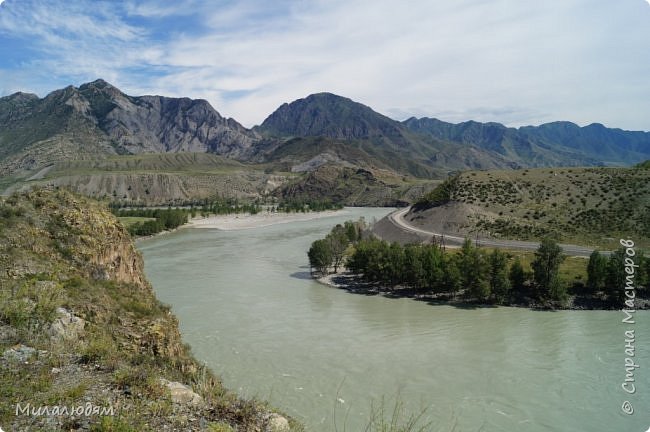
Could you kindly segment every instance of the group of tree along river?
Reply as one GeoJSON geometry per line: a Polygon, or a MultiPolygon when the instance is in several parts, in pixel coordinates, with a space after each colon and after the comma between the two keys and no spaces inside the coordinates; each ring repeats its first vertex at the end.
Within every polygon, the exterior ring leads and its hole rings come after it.
{"type": "MultiPolygon", "coordinates": [[[[497,249],[478,248],[467,238],[460,249],[447,249],[440,244],[412,244],[404,246],[377,239],[366,228],[364,221],[349,222],[335,226],[325,238],[314,241],[308,252],[310,266],[317,275],[327,275],[344,267],[359,280],[396,295],[411,295],[415,292],[448,301],[558,308],[616,308],[622,304],[626,280],[624,248],[606,256],[594,250],[588,261],[573,263],[568,272],[569,279],[560,277],[560,269],[566,259],[561,247],[552,239],[544,237],[527,264],[511,253],[497,249]],[[579,275],[586,272],[586,281],[579,275]]],[[[645,299],[650,283],[650,257],[637,256],[638,273],[635,277],[639,296],[645,299]]]]}
{"type": "Polygon", "coordinates": [[[264,206],[258,202],[242,203],[235,199],[218,199],[214,200],[202,200],[183,203],[178,207],[174,208],[170,207],[163,209],[142,207],[138,208],[121,208],[119,203],[111,204],[111,210],[116,216],[124,218],[143,218],[143,220],[130,224],[127,229],[133,236],[149,236],[168,230],[172,230],[188,222],[189,218],[193,218],[199,215],[205,217],[212,215],[247,214],[253,215],[264,211],[289,213],[298,212],[322,211],[342,208],[341,204],[335,204],[330,201],[307,201],[283,200],[276,204],[264,206]]]}

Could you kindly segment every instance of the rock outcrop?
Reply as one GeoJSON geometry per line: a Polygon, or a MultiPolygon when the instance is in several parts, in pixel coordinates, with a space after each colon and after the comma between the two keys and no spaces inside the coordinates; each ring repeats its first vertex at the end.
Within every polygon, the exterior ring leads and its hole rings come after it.
{"type": "Polygon", "coordinates": [[[102,80],[82,85],[78,90],[77,98],[83,100],[78,109],[86,115],[120,147],[131,153],[151,152],[155,153],[176,152],[208,152],[236,157],[242,155],[257,138],[256,134],[248,130],[232,119],[223,118],[205,99],[194,100],[187,98],[173,98],[158,96],[145,96],[135,97],[127,96],[118,89],[102,80]]]}
{"type": "Polygon", "coordinates": [[[58,308],[57,311],[58,317],[51,325],[49,331],[51,338],[58,340],[74,340],[78,339],[84,335],[85,320],[82,319],[74,315],[64,308],[58,308]]]}
{"type": "Polygon", "coordinates": [[[268,422],[269,409],[260,403],[241,399],[222,387],[219,379],[197,362],[181,339],[177,320],[167,307],[158,301],[144,276],[142,259],[126,230],[103,204],[63,190],[38,190],[0,200],[0,372],[0,394],[6,395],[0,402],[2,427],[12,430],[76,430],[198,431],[213,430],[263,431],[270,423],[283,428],[291,422],[278,419],[268,422]],[[35,409],[48,406],[58,414],[17,415],[17,405],[26,401],[35,409]],[[64,409],[83,407],[84,415],[59,415],[64,409]],[[51,406],[53,400],[62,406],[51,406]],[[101,413],[110,409],[113,415],[101,413]]]}
{"type": "Polygon", "coordinates": [[[192,390],[191,388],[179,382],[174,382],[161,378],[160,381],[161,385],[168,389],[170,393],[171,401],[176,404],[185,405],[192,405],[196,406],[203,403],[203,398],[192,390]]]}

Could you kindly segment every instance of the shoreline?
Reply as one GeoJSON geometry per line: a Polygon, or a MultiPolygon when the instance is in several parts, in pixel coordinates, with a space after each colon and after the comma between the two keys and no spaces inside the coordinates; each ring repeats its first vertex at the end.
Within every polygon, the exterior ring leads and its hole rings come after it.
{"type": "Polygon", "coordinates": [[[329,210],[316,212],[296,213],[261,212],[253,215],[248,213],[221,215],[213,215],[206,217],[195,217],[182,227],[205,229],[218,229],[224,231],[229,231],[258,228],[287,223],[305,221],[348,214],[348,210],[343,209],[339,210],[329,210]]]}
{"type": "Polygon", "coordinates": [[[134,240],[138,241],[142,241],[173,233],[183,229],[191,228],[206,229],[216,229],[224,231],[233,231],[247,229],[252,229],[287,223],[305,221],[347,214],[345,209],[340,210],[329,210],[318,212],[296,213],[271,213],[261,212],[255,215],[247,213],[220,215],[213,215],[206,217],[199,216],[191,219],[186,223],[170,230],[164,230],[154,234],[143,236],[134,236],[134,240]]]}
{"type": "MultiPolygon", "coordinates": [[[[620,311],[622,306],[617,306],[594,297],[571,296],[565,305],[537,303],[533,301],[529,303],[519,303],[515,302],[504,304],[498,304],[490,302],[482,302],[464,299],[460,292],[456,298],[452,298],[446,293],[432,294],[425,290],[413,288],[388,288],[375,283],[362,281],[359,276],[345,271],[337,272],[318,277],[313,277],[314,281],[329,287],[343,290],[353,294],[375,295],[393,299],[406,298],[427,303],[431,305],[442,305],[459,307],[463,308],[508,307],[522,308],[539,311],[578,310],[597,310],[620,311]]],[[[650,310],[650,299],[644,298],[636,298],[635,310],[650,310]]]]}

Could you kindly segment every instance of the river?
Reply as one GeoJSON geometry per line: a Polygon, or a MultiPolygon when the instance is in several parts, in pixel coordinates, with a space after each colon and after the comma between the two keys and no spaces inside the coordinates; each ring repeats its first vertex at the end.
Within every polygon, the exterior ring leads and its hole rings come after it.
{"type": "Polygon", "coordinates": [[[187,229],[137,242],[145,260],[145,270],[160,300],[171,305],[180,322],[181,332],[197,357],[222,377],[226,386],[245,396],[264,399],[305,423],[310,431],[363,431],[373,406],[392,411],[397,398],[409,413],[422,413],[421,422],[430,422],[432,431],[487,432],[646,431],[650,423],[650,312],[637,312],[635,324],[622,324],[622,311],[569,311],[545,312],[505,307],[472,309],[431,305],[413,300],[351,294],[309,280],[306,253],[312,241],[325,235],[334,224],[364,216],[368,220],[385,215],[390,209],[348,209],[332,217],[237,231],[187,229]],[[626,394],[620,385],[625,379],[625,330],[635,330],[636,394],[626,394]],[[632,415],[623,414],[621,405],[627,399],[636,410],[632,415]]]}

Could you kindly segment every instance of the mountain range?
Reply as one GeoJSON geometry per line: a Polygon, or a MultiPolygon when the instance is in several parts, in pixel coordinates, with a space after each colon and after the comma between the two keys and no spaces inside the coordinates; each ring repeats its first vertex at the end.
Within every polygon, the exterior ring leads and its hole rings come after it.
{"type": "Polygon", "coordinates": [[[376,112],[369,107],[346,98],[329,93],[319,93],[282,105],[258,126],[248,129],[233,119],[223,117],[206,100],[157,96],[129,96],[102,79],[76,87],[70,86],[53,92],[42,98],[32,94],[18,93],[0,98],[0,186],[47,178],[48,172],[75,161],[87,161],[85,172],[92,175],[93,161],[137,155],[180,153],[205,153],[221,156],[267,172],[308,173],[325,166],[366,170],[380,176],[432,179],[443,178],[451,172],[472,169],[506,169],[530,167],[630,165],[650,158],[650,133],[611,129],[599,124],[582,127],[569,122],[557,122],[534,126],[511,128],[498,123],[467,122],[454,124],[431,118],[411,118],[400,122],[376,112]]]}

